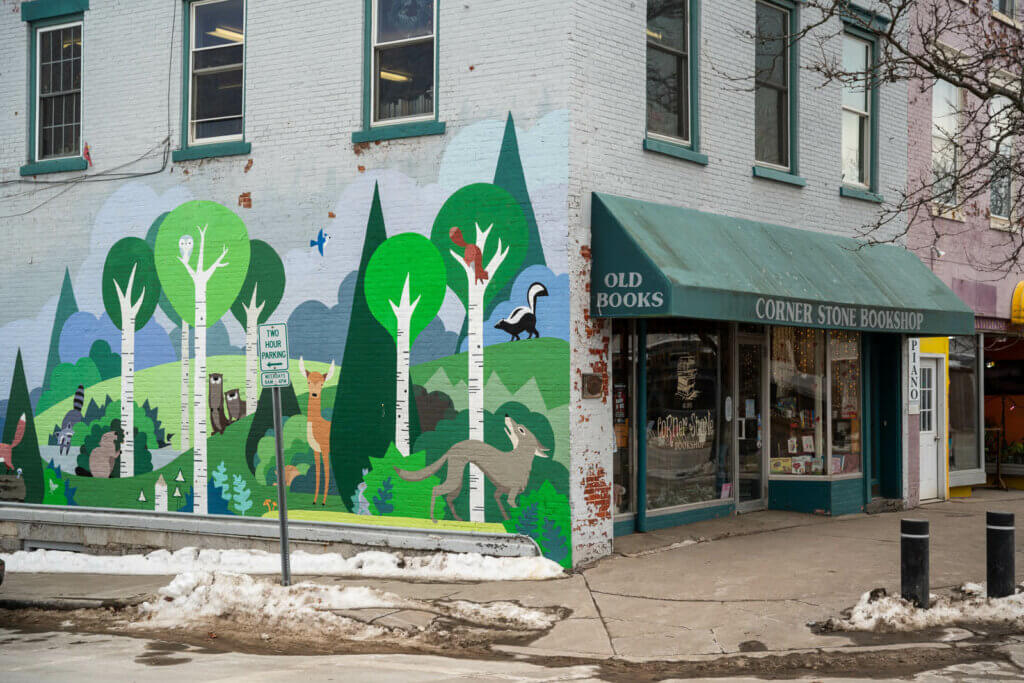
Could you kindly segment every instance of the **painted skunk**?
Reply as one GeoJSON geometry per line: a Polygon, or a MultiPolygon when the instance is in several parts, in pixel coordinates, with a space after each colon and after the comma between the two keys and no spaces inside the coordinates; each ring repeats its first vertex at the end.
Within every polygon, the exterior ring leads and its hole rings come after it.
{"type": "Polygon", "coordinates": [[[511,335],[511,340],[520,340],[520,334],[524,332],[529,333],[527,338],[540,337],[537,327],[536,308],[536,301],[538,296],[548,296],[548,291],[542,283],[536,281],[530,285],[527,295],[528,305],[516,307],[509,316],[498,322],[494,327],[511,335]]]}

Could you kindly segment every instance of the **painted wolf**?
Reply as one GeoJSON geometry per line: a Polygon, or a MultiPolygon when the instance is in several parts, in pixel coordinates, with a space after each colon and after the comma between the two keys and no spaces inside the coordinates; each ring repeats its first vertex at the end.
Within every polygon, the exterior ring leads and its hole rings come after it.
{"type": "Polygon", "coordinates": [[[516,499],[528,483],[534,457],[549,457],[546,453],[551,449],[543,447],[531,431],[514,421],[506,413],[505,418],[505,432],[514,447],[511,451],[502,451],[479,440],[465,440],[455,444],[436,462],[420,470],[410,471],[395,468],[396,474],[404,480],[412,482],[420,481],[434,474],[447,463],[447,473],[444,481],[433,488],[430,505],[431,520],[436,522],[434,515],[436,497],[443,495],[454,518],[461,521],[453,505],[463,486],[464,472],[469,463],[476,465],[495,486],[495,500],[504,519],[509,518],[500,498],[504,494],[511,508],[517,507],[516,499]]]}

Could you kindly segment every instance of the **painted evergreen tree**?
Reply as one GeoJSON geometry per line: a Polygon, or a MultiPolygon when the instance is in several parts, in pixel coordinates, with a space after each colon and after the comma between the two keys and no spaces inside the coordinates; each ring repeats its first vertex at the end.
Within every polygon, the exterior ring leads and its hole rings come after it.
{"type": "MultiPolygon", "coordinates": [[[[484,441],[484,364],[483,331],[484,311],[519,271],[527,246],[525,217],[517,201],[510,193],[492,184],[479,183],[464,187],[452,194],[439,211],[431,230],[431,240],[443,255],[448,272],[448,284],[466,308],[469,346],[467,357],[468,378],[469,439],[484,441]]],[[[476,522],[484,522],[484,482],[482,472],[472,463],[469,468],[470,498],[470,520],[476,522]]]]}
{"type": "Polygon", "coordinates": [[[229,309],[235,300],[248,272],[250,253],[250,240],[244,222],[228,208],[211,201],[192,201],[181,205],[167,215],[158,229],[155,253],[156,267],[169,300],[183,320],[190,322],[194,328],[195,360],[196,369],[192,397],[192,412],[194,433],[193,456],[194,514],[208,514],[207,485],[207,436],[208,394],[206,358],[206,328],[216,323],[229,309]]]}
{"type": "Polygon", "coordinates": [[[59,345],[61,333],[68,318],[79,310],[75,298],[68,268],[66,268],[51,332],[49,350],[43,382],[43,390],[50,389],[50,382],[53,371],[60,363],[59,345]]]}
{"type": "Polygon", "coordinates": [[[386,240],[375,252],[367,265],[365,275],[365,295],[370,312],[387,331],[394,341],[396,352],[395,380],[396,388],[395,431],[394,445],[403,456],[410,455],[410,352],[416,338],[436,316],[443,302],[446,290],[446,270],[441,256],[431,241],[416,233],[403,233],[386,240]]]}
{"type": "Polygon", "coordinates": [[[331,464],[342,500],[346,506],[362,480],[362,469],[370,467],[369,455],[380,456],[386,452],[394,437],[396,389],[392,364],[381,361],[382,351],[393,346],[391,336],[374,318],[369,309],[365,293],[365,278],[369,261],[376,250],[387,238],[379,195],[379,188],[375,187],[354,292],[350,320],[335,398],[331,427],[331,464]]]}
{"type": "MultiPolygon", "coordinates": [[[[526,249],[519,271],[534,265],[546,265],[539,229],[529,195],[520,155],[514,121],[511,112],[508,115],[494,178],[494,185],[502,188],[514,197],[522,210],[526,221],[527,233],[526,249]]],[[[492,299],[485,311],[485,318],[490,316],[495,305],[507,300],[511,294],[511,289],[515,278],[513,277],[506,284],[492,299]]]]}
{"type": "Polygon", "coordinates": [[[257,355],[258,337],[258,324],[266,322],[276,309],[282,298],[285,286],[285,271],[281,258],[269,244],[260,240],[252,240],[249,267],[246,278],[238,295],[230,310],[246,332],[246,395],[246,414],[253,414],[256,410],[258,391],[258,360],[257,355]]]}
{"type": "MultiPolygon", "coordinates": [[[[179,447],[183,451],[188,450],[191,444],[190,408],[189,399],[191,392],[190,330],[189,323],[180,316],[168,298],[166,293],[162,290],[158,305],[171,322],[180,327],[180,345],[181,389],[179,447]]],[[[157,236],[161,224],[169,212],[164,212],[153,221],[147,233],[146,240],[155,253],[157,236]]]]}
{"type": "MultiPolygon", "coordinates": [[[[247,463],[251,472],[255,474],[256,469],[255,460],[259,442],[273,426],[272,390],[264,388],[261,392],[255,414],[253,418],[247,438],[245,451],[247,463]]],[[[286,387],[281,388],[280,393],[282,408],[282,419],[285,423],[288,417],[300,414],[300,409],[293,385],[290,384],[286,387]]]]}
{"type": "MultiPolygon", "coordinates": [[[[42,503],[44,499],[44,475],[31,401],[23,365],[21,350],[18,349],[11,385],[2,435],[2,443],[12,444],[20,421],[24,417],[26,424],[21,440],[12,450],[12,458],[13,472],[5,471],[8,475],[21,469],[21,477],[25,481],[26,495],[24,503],[42,503]]],[[[0,471],[4,471],[4,466],[0,464],[0,471]]]]}
{"type": "MultiPolygon", "coordinates": [[[[104,265],[102,283],[103,302],[107,313],[114,325],[121,330],[121,423],[124,433],[123,453],[135,454],[134,430],[134,378],[135,364],[134,347],[135,333],[147,323],[155,310],[160,296],[160,286],[154,265],[152,248],[143,240],[132,236],[117,241],[109,251],[104,265]]],[[[121,457],[120,462],[120,477],[134,477],[134,457],[121,457]]]]}

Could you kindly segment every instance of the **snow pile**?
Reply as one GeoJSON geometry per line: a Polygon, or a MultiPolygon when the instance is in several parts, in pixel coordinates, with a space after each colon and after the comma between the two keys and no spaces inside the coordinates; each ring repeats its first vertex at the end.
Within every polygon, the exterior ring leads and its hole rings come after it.
{"type": "Polygon", "coordinates": [[[367,609],[415,610],[455,619],[475,626],[507,628],[524,631],[548,629],[558,619],[558,615],[547,611],[527,608],[508,602],[481,604],[462,601],[441,601],[432,602],[410,599],[368,587],[345,587],[304,582],[286,588],[267,579],[259,579],[243,574],[204,572],[188,572],[180,575],[158,592],[159,600],[141,604],[135,628],[156,627],[181,627],[212,619],[222,619],[279,633],[319,632],[340,634],[360,640],[394,634],[395,629],[370,624],[353,617],[351,611],[367,609]],[[348,616],[337,614],[337,610],[349,611],[348,616]]]}
{"type": "Polygon", "coordinates": [[[1018,592],[1014,595],[1001,598],[986,598],[983,585],[968,583],[958,588],[958,595],[952,597],[931,595],[929,609],[921,609],[900,597],[887,595],[884,589],[877,589],[863,594],[858,602],[849,612],[848,616],[830,619],[821,626],[828,631],[866,631],[899,632],[975,624],[996,624],[1024,628],[1024,593],[1018,592]]]}
{"type": "MultiPolygon", "coordinates": [[[[405,557],[401,553],[374,551],[366,551],[349,558],[336,553],[311,553],[297,551],[291,554],[291,572],[296,575],[319,575],[452,581],[541,580],[563,576],[561,565],[542,557],[513,558],[484,556],[476,553],[460,554],[440,553],[424,556],[405,557]]],[[[170,575],[194,572],[213,571],[254,574],[275,574],[281,571],[280,554],[255,550],[222,550],[188,547],[176,551],[158,550],[145,555],[103,556],[52,550],[20,551],[0,556],[6,563],[8,573],[85,573],[139,575],[170,575]]]]}

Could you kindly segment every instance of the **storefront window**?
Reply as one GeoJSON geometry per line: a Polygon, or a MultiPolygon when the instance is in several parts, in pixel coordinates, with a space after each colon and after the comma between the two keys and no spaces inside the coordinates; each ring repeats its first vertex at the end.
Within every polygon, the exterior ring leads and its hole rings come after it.
{"type": "Polygon", "coordinates": [[[770,470],[772,474],[813,476],[827,474],[825,459],[823,414],[825,401],[824,331],[804,328],[777,327],[772,329],[771,346],[771,389],[770,470]]]}
{"type": "Polygon", "coordinates": [[[860,473],[862,460],[861,435],[861,389],[860,334],[856,332],[832,331],[829,335],[829,357],[831,365],[831,432],[833,473],[860,473]]]}
{"type": "Polygon", "coordinates": [[[612,401],[615,448],[613,456],[613,498],[616,514],[633,512],[634,481],[631,442],[632,437],[633,383],[633,348],[632,323],[624,320],[614,320],[612,328],[612,401]]]}
{"type": "Polygon", "coordinates": [[[950,436],[949,471],[969,470],[981,468],[979,449],[978,424],[978,398],[977,394],[978,378],[978,360],[977,339],[972,336],[950,337],[949,356],[949,428],[950,436]]]}
{"type": "Polygon", "coordinates": [[[731,347],[724,325],[696,321],[660,320],[650,321],[647,334],[647,367],[646,480],[648,509],[654,510],[689,504],[732,498],[732,474],[729,438],[724,421],[722,388],[729,376],[728,360],[731,347]]]}

